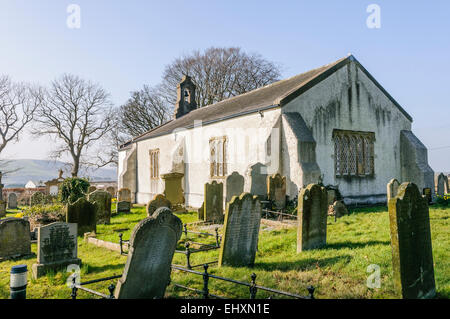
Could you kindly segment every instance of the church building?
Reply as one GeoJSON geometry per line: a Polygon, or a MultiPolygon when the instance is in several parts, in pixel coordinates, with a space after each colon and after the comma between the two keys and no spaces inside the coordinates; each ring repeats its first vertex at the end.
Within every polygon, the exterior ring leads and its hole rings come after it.
{"type": "Polygon", "coordinates": [[[266,176],[278,173],[286,177],[286,192],[288,199],[295,199],[301,188],[311,183],[320,183],[337,187],[344,198],[345,204],[372,204],[386,202],[386,184],[394,177],[400,182],[409,181],[416,183],[420,189],[431,188],[434,195],[434,173],[428,164],[427,149],[411,130],[412,118],[351,54],[332,63],[205,107],[198,108],[195,101],[195,80],[185,75],[178,86],[178,96],[173,119],[126,143],[119,148],[118,188],[127,187],[132,191],[134,202],[145,204],[157,194],[164,193],[166,178],[180,178],[184,196],[185,206],[200,207],[203,201],[205,183],[215,181],[224,183],[224,198],[227,176],[234,173],[244,177],[244,191],[263,196],[267,193],[266,176]]]}

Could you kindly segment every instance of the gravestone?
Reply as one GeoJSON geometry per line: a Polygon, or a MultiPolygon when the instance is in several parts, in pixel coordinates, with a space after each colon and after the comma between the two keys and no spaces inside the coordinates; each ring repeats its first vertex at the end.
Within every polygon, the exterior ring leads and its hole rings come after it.
{"type": "Polygon", "coordinates": [[[450,188],[448,177],[447,175],[444,175],[444,194],[449,194],[450,192],[449,186],[450,188]]]}
{"type": "Polygon", "coordinates": [[[423,195],[427,200],[427,201],[430,205],[432,202],[432,195],[431,188],[424,188],[423,191],[423,195]]]}
{"type": "Polygon", "coordinates": [[[115,298],[122,299],[144,299],[162,298],[170,279],[171,267],[172,260],[176,247],[177,243],[181,236],[182,230],[182,223],[180,219],[171,212],[171,210],[165,207],[161,207],[156,210],[153,215],[144,219],[137,224],[133,230],[130,240],[128,256],[122,277],[119,280],[115,292],[115,298]]]}
{"type": "Polygon", "coordinates": [[[115,188],[111,186],[110,186],[106,188],[106,191],[110,193],[110,195],[114,198],[116,194],[115,193],[115,188]]]}
{"type": "Polygon", "coordinates": [[[21,218],[17,218],[9,217],[10,218],[0,219],[0,261],[5,260],[10,258],[14,258],[32,255],[31,250],[31,244],[30,225],[29,221],[21,218]]]}
{"type": "Polygon", "coordinates": [[[445,177],[443,173],[440,173],[437,178],[436,194],[440,196],[443,196],[445,192],[445,177]]]}
{"type": "Polygon", "coordinates": [[[224,265],[233,266],[253,266],[255,259],[258,243],[261,215],[261,204],[257,196],[247,193],[243,193],[240,197],[235,196],[227,205],[225,216],[223,239],[220,249],[219,260],[219,267],[224,265]]]}
{"type": "Polygon", "coordinates": [[[314,249],[322,247],[326,245],[327,216],[328,200],[327,190],[323,187],[317,184],[309,184],[306,188],[302,188],[298,196],[298,220],[297,243],[297,251],[298,253],[304,250],[314,249]]]}
{"type": "Polygon", "coordinates": [[[81,265],[81,260],[77,256],[77,224],[73,223],[56,222],[43,226],[37,228],[37,241],[38,245],[37,250],[37,263],[32,265],[32,270],[33,278],[38,278],[46,274],[49,270],[53,271],[62,270],[67,266],[72,264],[81,265]]]}
{"type": "Polygon", "coordinates": [[[7,204],[6,201],[0,200],[0,217],[5,217],[6,215],[6,208],[7,204]]]}
{"type": "Polygon", "coordinates": [[[260,163],[256,163],[250,167],[250,193],[259,197],[261,200],[266,198],[267,196],[267,167],[264,165],[260,163]]]}
{"type": "Polygon", "coordinates": [[[38,192],[33,193],[30,198],[30,205],[33,206],[38,205],[43,203],[45,195],[41,192],[38,191],[38,192]]]}
{"type": "Polygon", "coordinates": [[[430,229],[429,210],[427,200],[420,193],[415,183],[402,183],[399,189],[397,195],[391,199],[388,204],[389,212],[393,270],[394,286],[398,296],[409,299],[426,298],[432,298],[436,295],[432,250],[431,233],[430,229]]]}
{"type": "Polygon", "coordinates": [[[201,207],[198,210],[198,220],[199,220],[203,221],[204,219],[204,202],[203,202],[201,207]]]}
{"type": "Polygon", "coordinates": [[[182,187],[182,179],[185,174],[178,173],[169,173],[161,175],[161,176],[164,181],[164,194],[167,199],[171,202],[173,210],[175,211],[184,211],[184,206],[185,200],[184,195],[184,191],[182,187]]]}
{"type": "Polygon", "coordinates": [[[281,175],[278,173],[267,177],[267,192],[268,198],[273,204],[274,208],[280,210],[285,208],[286,204],[286,177],[281,175]]]}
{"type": "Polygon", "coordinates": [[[111,212],[111,201],[112,199],[110,193],[102,190],[97,190],[88,194],[88,200],[92,203],[96,205],[96,214],[97,224],[110,224],[111,212]]]}
{"type": "Polygon", "coordinates": [[[389,200],[397,195],[398,189],[400,185],[400,184],[397,179],[391,179],[387,185],[387,203],[389,203],[389,200]]]}
{"type": "Polygon", "coordinates": [[[0,170],[0,217],[2,217],[6,216],[6,203],[3,199],[3,187],[4,185],[2,183],[2,173],[0,170]]]}
{"type": "Polygon", "coordinates": [[[147,210],[147,216],[150,217],[158,208],[162,207],[166,207],[170,209],[171,209],[172,206],[170,201],[163,195],[161,194],[157,194],[147,205],[146,212],[147,210]]]}
{"type": "Polygon", "coordinates": [[[76,223],[77,225],[78,236],[83,236],[87,232],[96,232],[96,212],[97,208],[96,205],[90,202],[83,197],[81,197],[76,201],[72,204],[70,203],[66,205],[66,223],[76,223]]]}
{"type": "Polygon", "coordinates": [[[94,186],[89,186],[88,190],[88,194],[93,192],[96,191],[97,188],[94,186]]]}
{"type": "Polygon", "coordinates": [[[127,188],[122,188],[118,190],[116,209],[117,213],[126,212],[124,213],[129,213],[131,209],[131,191],[127,188]]]}
{"type": "Polygon", "coordinates": [[[8,197],[8,208],[11,209],[17,209],[17,195],[14,193],[10,193],[8,197]]]}
{"type": "Polygon", "coordinates": [[[206,222],[223,222],[223,183],[218,183],[214,180],[211,184],[207,183],[205,184],[204,195],[205,200],[204,203],[204,209],[203,220],[206,222]]]}
{"type": "Polygon", "coordinates": [[[244,191],[244,184],[245,182],[244,177],[237,172],[233,172],[231,175],[227,176],[226,181],[226,200],[227,204],[231,200],[233,196],[240,196],[244,191]]]}

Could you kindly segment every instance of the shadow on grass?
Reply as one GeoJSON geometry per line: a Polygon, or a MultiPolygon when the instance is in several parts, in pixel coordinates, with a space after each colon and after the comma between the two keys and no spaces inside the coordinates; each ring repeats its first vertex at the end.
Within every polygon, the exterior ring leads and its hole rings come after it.
{"type": "Polygon", "coordinates": [[[255,269],[259,269],[267,271],[272,271],[276,270],[283,271],[290,271],[294,270],[303,271],[330,266],[336,263],[340,262],[349,263],[352,257],[348,255],[339,256],[330,258],[309,258],[300,260],[292,261],[268,262],[255,262],[255,269]]]}
{"type": "Polygon", "coordinates": [[[352,249],[359,248],[363,248],[367,246],[382,245],[390,245],[390,241],[386,241],[370,240],[372,241],[360,242],[347,242],[331,243],[327,243],[327,245],[321,249],[327,250],[328,249],[337,249],[348,248],[352,249]]]}
{"type": "Polygon", "coordinates": [[[119,271],[115,274],[117,275],[122,274],[123,271],[125,266],[124,264],[107,265],[99,266],[94,266],[89,264],[85,264],[88,265],[88,270],[87,274],[93,274],[100,273],[106,271],[113,271],[117,270],[119,271]]]}

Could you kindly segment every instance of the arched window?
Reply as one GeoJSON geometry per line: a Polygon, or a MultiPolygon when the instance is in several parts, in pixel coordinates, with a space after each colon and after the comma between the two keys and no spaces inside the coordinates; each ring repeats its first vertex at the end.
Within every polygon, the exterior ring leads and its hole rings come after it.
{"type": "Polygon", "coordinates": [[[374,133],[370,132],[361,132],[341,130],[334,130],[333,133],[334,146],[335,174],[337,177],[346,176],[370,176],[374,174],[374,142],[375,140],[374,133]]]}

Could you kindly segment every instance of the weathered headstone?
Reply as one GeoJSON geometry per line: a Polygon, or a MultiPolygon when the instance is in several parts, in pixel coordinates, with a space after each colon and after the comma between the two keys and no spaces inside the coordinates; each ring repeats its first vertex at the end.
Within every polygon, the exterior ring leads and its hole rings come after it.
{"type": "Polygon", "coordinates": [[[328,206],[328,215],[331,216],[336,216],[336,218],[339,218],[345,215],[348,215],[349,213],[347,208],[345,204],[340,200],[336,200],[333,204],[328,206]]]}
{"type": "Polygon", "coordinates": [[[127,188],[120,188],[118,192],[116,208],[117,213],[123,213],[121,212],[129,213],[131,209],[131,191],[127,188]]]}
{"type": "Polygon", "coordinates": [[[397,195],[398,189],[400,185],[400,184],[397,179],[391,179],[387,185],[387,203],[389,203],[389,200],[397,195]]]}
{"type": "Polygon", "coordinates": [[[171,264],[178,240],[180,239],[182,231],[182,223],[180,219],[171,212],[171,210],[165,207],[161,207],[156,210],[152,216],[146,218],[138,223],[133,230],[130,240],[129,251],[124,271],[122,276],[117,285],[115,292],[115,298],[124,299],[144,299],[162,298],[170,279],[171,268],[171,264]]]}
{"type": "Polygon", "coordinates": [[[256,163],[250,167],[250,193],[257,196],[261,199],[265,199],[267,196],[267,167],[264,165],[260,163],[256,163]]]}
{"type": "Polygon", "coordinates": [[[33,206],[38,205],[43,203],[45,195],[44,194],[44,193],[38,191],[32,194],[30,200],[30,205],[33,206]]]}
{"type": "Polygon", "coordinates": [[[171,202],[173,210],[176,211],[183,211],[184,209],[185,198],[184,197],[184,191],[182,187],[182,179],[185,174],[177,173],[169,173],[161,175],[161,176],[164,181],[164,194],[167,199],[171,202]]]}
{"type": "Polygon", "coordinates": [[[428,204],[426,199],[420,194],[419,190],[415,184],[407,182],[400,185],[397,195],[389,200],[388,206],[389,211],[392,257],[392,261],[394,277],[394,286],[398,295],[404,298],[412,299],[423,298],[432,298],[436,295],[432,250],[431,236],[428,204]]]}
{"type": "Polygon", "coordinates": [[[97,190],[88,194],[88,200],[92,203],[96,205],[96,214],[97,224],[110,224],[111,212],[111,201],[112,199],[110,193],[102,190],[97,190]]]}
{"type": "Polygon", "coordinates": [[[32,266],[33,277],[36,278],[46,274],[50,270],[55,271],[60,270],[71,264],[81,265],[81,260],[77,256],[77,224],[73,223],[55,222],[50,224],[37,228],[37,241],[38,245],[37,250],[37,263],[32,266]]]}
{"type": "Polygon", "coordinates": [[[158,208],[162,207],[166,207],[170,209],[171,209],[171,203],[165,196],[161,194],[157,194],[147,205],[146,212],[147,210],[147,216],[150,217],[158,208]]]}
{"type": "Polygon", "coordinates": [[[450,192],[450,187],[448,177],[447,175],[444,175],[444,194],[449,194],[450,192]]]}
{"type": "Polygon", "coordinates": [[[98,189],[94,186],[89,186],[88,190],[88,194],[93,192],[97,190],[98,189]]]}
{"type": "Polygon", "coordinates": [[[219,257],[219,266],[227,265],[232,266],[251,266],[254,264],[258,243],[261,215],[261,204],[258,197],[248,193],[243,193],[240,197],[235,196],[227,205],[224,224],[224,232],[219,257]]]}
{"type": "Polygon", "coordinates": [[[72,204],[70,203],[66,205],[66,223],[76,223],[77,225],[78,236],[83,236],[87,232],[96,232],[96,213],[97,209],[96,205],[90,202],[83,197],[81,197],[76,201],[72,204]]]}
{"type": "Polygon", "coordinates": [[[115,188],[111,186],[110,186],[106,188],[106,191],[110,193],[113,198],[116,196],[115,192],[115,188]]]}
{"type": "Polygon", "coordinates": [[[7,204],[6,201],[0,200],[0,217],[2,217],[6,216],[6,208],[7,204]]]}
{"type": "Polygon", "coordinates": [[[227,176],[226,181],[226,200],[227,204],[231,200],[233,196],[240,196],[244,191],[244,184],[245,182],[244,177],[237,172],[233,172],[231,175],[227,176]]]}
{"type": "Polygon", "coordinates": [[[440,173],[437,178],[436,191],[436,195],[443,196],[445,192],[445,177],[443,173],[440,173]]]}
{"type": "Polygon", "coordinates": [[[32,255],[31,254],[31,246],[30,225],[29,221],[21,218],[17,218],[9,217],[10,218],[0,219],[0,261],[6,259],[32,255]]]}
{"type": "Polygon", "coordinates": [[[327,217],[328,199],[327,190],[323,187],[317,184],[309,184],[306,188],[302,188],[298,196],[298,220],[297,243],[297,253],[306,250],[319,248],[326,245],[327,217]]]}
{"type": "Polygon", "coordinates": [[[17,195],[14,193],[10,193],[8,197],[8,208],[11,209],[17,209],[17,195]]]}
{"type": "Polygon", "coordinates": [[[275,209],[284,209],[286,205],[286,177],[281,175],[278,173],[267,177],[267,192],[268,198],[273,204],[275,209]]]}
{"type": "Polygon", "coordinates": [[[427,201],[430,205],[432,202],[432,195],[431,188],[424,188],[423,191],[423,195],[427,200],[427,201]]]}
{"type": "Polygon", "coordinates": [[[215,180],[211,184],[206,182],[204,190],[204,199],[205,197],[204,206],[204,213],[203,220],[206,222],[223,222],[223,183],[217,183],[215,180]]]}
{"type": "Polygon", "coordinates": [[[204,219],[204,201],[201,206],[198,210],[198,220],[199,220],[203,221],[204,219]]]}

